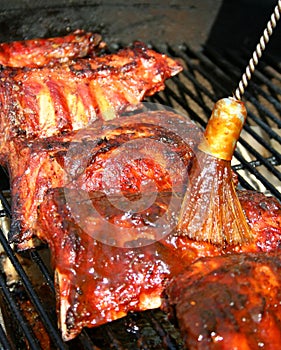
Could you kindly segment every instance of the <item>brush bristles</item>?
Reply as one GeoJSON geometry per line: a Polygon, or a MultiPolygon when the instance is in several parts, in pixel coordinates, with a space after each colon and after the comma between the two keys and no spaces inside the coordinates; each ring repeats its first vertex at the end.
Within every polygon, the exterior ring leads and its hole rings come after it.
{"type": "Polygon", "coordinates": [[[184,235],[199,241],[207,241],[216,244],[238,244],[248,242],[252,240],[252,234],[237,195],[232,178],[232,171],[230,161],[219,159],[204,153],[200,152],[190,174],[188,187],[183,200],[182,206],[177,229],[179,235],[184,235]]]}

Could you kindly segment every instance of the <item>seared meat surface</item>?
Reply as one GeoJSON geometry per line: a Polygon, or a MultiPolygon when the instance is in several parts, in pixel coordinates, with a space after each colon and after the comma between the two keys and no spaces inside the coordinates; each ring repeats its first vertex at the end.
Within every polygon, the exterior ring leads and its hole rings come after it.
{"type": "MultiPolygon", "coordinates": [[[[36,217],[37,206],[48,188],[63,186],[65,180],[64,157],[75,136],[75,132],[88,127],[94,128],[99,120],[107,121],[117,118],[127,109],[131,111],[138,107],[140,101],[146,96],[151,95],[163,89],[165,80],[178,73],[182,68],[180,64],[168,57],[147,48],[144,44],[137,42],[132,47],[121,50],[117,53],[93,57],[78,59],[69,59],[88,54],[97,47],[100,38],[84,32],[78,31],[66,37],[2,44],[2,51],[7,60],[6,64],[14,67],[1,70],[0,91],[0,162],[7,167],[11,178],[13,220],[12,231],[17,231],[20,240],[29,239],[36,217]],[[15,68],[16,64],[11,58],[21,54],[24,68],[15,68]],[[48,62],[39,57],[41,64],[34,69],[33,65],[37,50],[48,62]],[[53,61],[54,57],[58,58],[59,52],[64,59],[60,61],[53,61]],[[8,52],[11,57],[8,62],[8,52]],[[52,65],[45,65],[52,61],[52,65]]],[[[101,139],[97,131],[94,135],[95,139],[101,139]]],[[[94,178],[90,186],[97,187],[94,178]]]]}
{"type": "Polygon", "coordinates": [[[272,254],[268,253],[247,253],[200,259],[189,267],[185,272],[174,279],[168,287],[166,291],[172,314],[174,306],[175,315],[185,341],[186,349],[237,349],[241,350],[268,349],[278,349],[281,342],[281,307],[280,303],[281,297],[281,260],[280,249],[272,254]]]}
{"type": "Polygon", "coordinates": [[[58,318],[64,339],[69,340],[78,335],[83,327],[93,327],[120,318],[129,312],[159,307],[161,303],[161,296],[168,281],[184,272],[194,262],[200,258],[231,254],[278,251],[280,245],[281,209],[278,202],[255,192],[238,192],[241,203],[254,234],[254,241],[249,245],[219,246],[206,242],[199,242],[173,233],[173,220],[175,227],[179,208],[173,207],[171,190],[181,199],[195,155],[194,151],[201,136],[201,130],[192,123],[171,112],[156,111],[139,113],[122,121],[113,121],[77,132],[18,144],[22,148],[19,153],[15,140],[10,142],[15,148],[10,154],[10,165],[18,153],[22,161],[11,167],[13,210],[14,241],[18,242],[21,249],[29,247],[29,239],[35,236],[49,244],[56,280],[58,318]],[[159,230],[155,230],[159,219],[164,217],[164,227],[167,221],[171,230],[159,235],[159,230]],[[109,171],[116,175],[110,182],[117,187],[104,188],[104,180],[109,171]],[[155,196],[142,185],[152,180],[155,185],[155,196]],[[156,200],[147,208],[147,191],[156,200]],[[163,144],[168,146],[168,159],[162,149],[163,144]],[[142,210],[131,210],[137,201],[142,210]],[[179,166],[179,158],[183,166],[179,166]],[[153,142],[152,148],[148,141],[153,142]]]}
{"type": "MultiPolygon", "coordinates": [[[[185,295],[180,294],[189,278],[181,277],[182,272],[184,277],[185,271],[193,271],[192,263],[198,260],[199,271],[202,276],[207,275],[210,269],[207,263],[200,263],[200,258],[204,257],[227,256],[222,262],[223,269],[218,282],[231,275],[232,266],[228,275],[228,267],[241,256],[241,261],[251,260],[251,254],[256,253],[257,259],[261,259],[272,251],[277,254],[281,239],[281,225],[278,230],[275,224],[268,225],[267,234],[272,234],[272,247],[262,245],[264,230],[263,217],[271,214],[271,199],[259,194],[247,214],[250,225],[253,220],[261,223],[254,226],[255,241],[251,245],[227,247],[216,246],[210,243],[194,241],[186,237],[178,237],[171,233],[159,238],[155,233],[155,223],[168,210],[172,213],[173,209],[170,205],[171,192],[161,191],[153,204],[148,208],[138,213],[124,212],[113,206],[104,192],[87,192],[87,197],[80,191],[65,188],[50,190],[40,205],[37,236],[49,244],[56,278],[58,316],[64,339],[69,340],[76,336],[83,327],[93,327],[126,315],[128,311],[136,311],[159,307],[161,303],[161,297],[166,285],[170,284],[170,302],[175,304],[176,310],[180,310],[186,299],[185,295]],[[74,199],[70,201],[72,191],[74,199]],[[74,204],[79,208],[77,213],[74,204]],[[174,294],[179,297],[175,300],[174,294]]],[[[133,202],[135,195],[126,195],[118,195],[118,202],[121,203],[129,198],[133,202]]],[[[247,192],[242,194],[244,198],[255,199],[255,193],[247,192]]],[[[280,222],[281,216],[281,208],[279,204],[274,213],[280,222]]],[[[198,298],[203,294],[208,301],[208,292],[202,294],[206,284],[202,284],[202,292],[198,298]]],[[[192,281],[200,283],[201,277],[197,275],[192,281]]],[[[205,303],[199,310],[204,315],[205,303]]],[[[183,316],[179,311],[179,323],[183,316]]],[[[195,285],[194,294],[198,295],[195,285]]]]}
{"type": "Polygon", "coordinates": [[[281,205],[275,198],[265,196],[254,191],[238,191],[239,199],[255,237],[251,244],[239,246],[227,246],[218,254],[213,252],[207,256],[206,251],[201,254],[201,258],[192,264],[179,275],[172,278],[165,291],[165,301],[162,307],[170,313],[179,327],[185,341],[186,349],[261,349],[277,349],[280,343],[281,331],[280,325],[281,317],[280,299],[281,265],[281,205]]]}
{"type": "MultiPolygon", "coordinates": [[[[57,294],[57,304],[59,324],[64,340],[70,340],[80,333],[83,327],[93,327],[123,317],[130,311],[138,311],[160,307],[163,283],[170,274],[179,274],[179,269],[184,263],[178,264],[177,254],[158,242],[144,246],[130,248],[129,241],[127,248],[103,243],[93,238],[91,232],[95,235],[100,231],[101,238],[110,240],[118,235],[107,231],[105,221],[97,218],[94,222],[90,215],[87,222],[83,222],[83,226],[87,224],[87,229],[83,230],[81,224],[74,219],[69,207],[65,202],[64,190],[51,190],[40,206],[39,217],[40,228],[37,232],[40,238],[48,243],[51,250],[53,266],[55,271],[55,279],[57,294]]],[[[91,204],[97,203],[99,211],[104,210],[110,218],[133,229],[134,223],[142,221],[153,220],[153,212],[158,213],[159,208],[156,203],[151,211],[151,216],[143,215],[133,215],[125,220],[123,215],[112,212],[113,208],[108,206],[106,196],[101,193],[92,192],[88,203],[77,201],[77,204],[85,215],[84,220],[91,212],[91,204]]],[[[142,244],[146,241],[139,230],[142,244]]]]}
{"type": "Polygon", "coordinates": [[[121,49],[118,53],[91,58],[78,59],[70,63],[58,64],[53,67],[46,66],[35,68],[11,69],[7,68],[0,72],[0,127],[1,137],[0,141],[2,146],[8,140],[20,137],[31,139],[43,138],[61,134],[87,127],[98,119],[109,120],[117,117],[128,108],[132,110],[137,107],[139,103],[145,96],[149,96],[163,89],[165,80],[176,74],[182,70],[181,65],[172,59],[149,49],[143,43],[136,43],[130,48],[121,49]]]}
{"type": "Polygon", "coordinates": [[[6,67],[22,68],[25,67],[38,67],[50,64],[54,65],[60,63],[79,57],[84,57],[88,55],[94,55],[95,51],[99,50],[99,47],[104,45],[101,41],[101,36],[98,34],[84,32],[83,30],[76,30],[74,32],[62,37],[47,38],[47,39],[40,38],[28,40],[9,42],[0,43],[0,64],[6,67]]]}
{"type": "Polygon", "coordinates": [[[249,223],[251,227],[254,232],[258,232],[259,240],[257,245],[260,250],[265,252],[280,248],[280,244],[281,244],[279,235],[280,233],[281,221],[280,204],[276,198],[270,197],[266,197],[261,193],[253,191],[239,191],[238,193],[241,204],[246,215],[249,219],[249,223]]]}
{"type": "MultiPolygon", "coordinates": [[[[157,191],[170,190],[172,185],[175,191],[180,193],[186,180],[187,171],[194,156],[194,150],[201,134],[201,130],[192,123],[171,112],[156,111],[139,113],[136,117],[125,117],[123,122],[113,121],[101,125],[97,124],[90,128],[62,136],[52,137],[31,142],[22,140],[15,140],[10,142],[8,164],[11,177],[12,205],[13,214],[12,223],[12,231],[14,241],[22,242],[32,237],[36,230],[37,208],[48,189],[58,187],[78,188],[87,191],[103,191],[104,172],[110,171],[109,163],[112,159],[111,171],[116,171],[114,167],[120,163],[124,168],[120,174],[120,190],[130,193],[141,193],[141,185],[149,181],[153,181],[157,191]],[[164,146],[169,152],[169,157],[165,157],[164,146]],[[126,156],[123,160],[119,157],[123,151],[126,156]],[[154,150],[149,147],[149,141],[153,144],[154,150]],[[130,148],[126,150],[128,144],[130,148]]],[[[112,187],[118,185],[117,178],[112,187]]]]}

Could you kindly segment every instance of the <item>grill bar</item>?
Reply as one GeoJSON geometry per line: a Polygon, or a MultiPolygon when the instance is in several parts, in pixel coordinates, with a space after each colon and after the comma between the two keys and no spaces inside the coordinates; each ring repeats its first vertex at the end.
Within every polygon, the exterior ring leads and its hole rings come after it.
{"type": "MultiPolygon", "coordinates": [[[[271,83],[269,79],[268,79],[261,73],[257,70],[254,74],[254,76],[250,83],[249,87],[254,91],[251,93],[257,94],[264,97],[271,105],[275,107],[280,114],[281,109],[281,105],[278,100],[275,99],[270,95],[264,91],[262,87],[255,82],[255,80],[260,80],[261,83],[265,83],[269,89],[276,90],[279,95],[281,90],[279,87],[273,88],[275,85],[271,83]]],[[[213,56],[215,60],[219,62],[219,66],[230,76],[234,76],[235,78],[239,78],[239,73],[237,68],[232,64],[228,61],[223,59],[219,59],[219,56],[212,50],[208,48],[208,52],[213,56]],[[235,75],[233,73],[234,71],[237,72],[235,75]]],[[[254,96],[250,94],[246,91],[245,97],[249,101],[274,122],[279,127],[281,127],[281,122],[280,118],[278,118],[270,111],[261,104],[254,96]]],[[[232,61],[237,61],[238,66],[243,65],[243,60],[237,58],[237,55],[234,55],[232,61]]]]}
{"type": "MultiPolygon", "coordinates": [[[[12,295],[8,289],[5,282],[4,278],[1,274],[0,277],[0,284],[1,290],[3,294],[7,304],[10,308],[15,318],[18,322],[19,327],[20,327],[24,334],[29,344],[30,348],[35,350],[40,348],[39,345],[38,341],[34,335],[34,334],[24,318],[12,295]]],[[[11,346],[7,338],[5,340],[9,345],[10,348],[11,346]]],[[[0,232],[0,236],[2,236],[2,232],[0,232]]],[[[2,345],[4,345],[3,342],[2,345]]]]}
{"type": "MultiPolygon", "coordinates": [[[[230,77],[239,78],[240,74],[240,69],[237,67],[244,67],[247,63],[246,59],[239,56],[232,51],[228,52],[226,58],[223,58],[216,53],[212,48],[208,47],[205,52],[206,52],[208,57],[217,62],[218,64],[230,77]]],[[[267,87],[272,91],[273,91],[277,94],[281,94],[281,88],[270,81],[273,77],[272,75],[267,78],[267,72],[262,70],[262,66],[264,66],[263,62],[261,62],[254,74],[251,81],[251,88],[255,88],[251,91],[253,92],[254,90],[268,99],[270,103],[279,105],[279,112],[280,110],[280,105],[279,101],[275,101],[270,95],[265,92],[260,84],[262,84],[267,87]]],[[[250,56],[250,52],[244,52],[246,57],[250,56]]]]}
{"type": "Polygon", "coordinates": [[[55,292],[55,288],[54,284],[53,279],[44,262],[41,258],[37,251],[34,251],[34,250],[30,252],[30,256],[34,263],[38,266],[48,285],[52,291],[54,294],[55,292]]]}
{"type": "Polygon", "coordinates": [[[264,55],[264,59],[262,59],[266,62],[266,66],[268,66],[274,69],[274,70],[280,74],[281,74],[281,63],[274,58],[273,56],[269,55],[266,53],[264,55]]]}
{"type": "Polygon", "coordinates": [[[160,336],[164,339],[165,345],[166,343],[169,349],[170,350],[176,350],[179,348],[178,343],[176,343],[174,339],[170,336],[170,333],[166,331],[166,330],[156,318],[153,312],[149,311],[148,314],[152,323],[154,327],[157,331],[160,336]]]}
{"type": "MultiPolygon", "coordinates": [[[[275,166],[279,164],[279,162],[277,162],[275,157],[269,157],[268,159],[267,157],[267,162],[268,162],[273,166],[275,166]]],[[[257,167],[262,165],[262,163],[258,160],[254,160],[256,161],[252,161],[248,163],[250,166],[257,167]]],[[[235,170],[239,170],[244,169],[244,165],[241,163],[242,164],[233,165],[233,169],[235,170]]]]}
{"type": "Polygon", "coordinates": [[[3,192],[1,190],[0,192],[0,200],[3,206],[6,213],[6,216],[10,218],[11,218],[11,210],[10,205],[7,200],[3,192]]]}
{"type": "MultiPolygon", "coordinates": [[[[281,124],[280,116],[274,114],[254,97],[252,92],[250,93],[246,91],[246,104],[250,107],[248,111],[248,120],[244,128],[246,133],[240,137],[239,143],[245,148],[252,159],[250,161],[237,152],[235,152],[235,158],[242,164],[234,170],[244,169],[266,188],[266,190],[281,200],[280,190],[276,189],[276,184],[280,179],[281,173],[277,167],[281,164],[280,150],[272,146],[271,140],[275,140],[279,144],[281,144],[281,138],[277,131],[281,124]],[[264,149],[269,155],[263,156],[251,146],[251,138],[248,142],[248,135],[252,136],[264,149]],[[275,177],[274,181],[261,174],[259,169],[254,169],[264,167],[270,172],[271,176],[275,177]],[[254,124],[267,135],[267,140],[254,129],[254,124]],[[274,164],[266,159],[274,156],[275,161],[274,164]],[[260,115],[253,111],[253,105],[260,115]],[[274,127],[269,124],[274,122],[274,127]]],[[[201,52],[194,52],[188,47],[185,44],[181,50],[169,47],[168,52],[183,59],[187,64],[187,69],[191,69],[191,73],[185,70],[183,74],[192,82],[192,87],[181,86],[181,90],[198,105],[204,113],[194,115],[194,112],[190,114],[190,117],[204,126],[206,125],[205,116],[209,117],[211,113],[212,104],[209,108],[207,98],[213,103],[223,96],[228,96],[233,89],[233,81],[238,80],[240,67],[233,66],[227,61],[215,54],[215,63],[211,59],[211,55],[207,51],[207,56],[201,52]],[[207,88],[194,77],[194,72],[203,77],[209,83],[209,89],[207,88]],[[200,94],[198,97],[191,89],[196,91],[200,90],[200,94]],[[230,77],[235,73],[232,72],[236,72],[235,79],[230,77]]],[[[258,90],[263,92],[259,96],[266,96],[268,102],[275,102],[270,105],[275,108],[275,112],[279,113],[281,106],[278,100],[272,98],[260,88],[258,90]]],[[[189,114],[190,110],[186,101],[182,102],[178,97],[174,96],[176,102],[180,104],[189,114]]],[[[251,189],[256,189],[244,179],[244,187],[251,189]]],[[[181,77],[177,77],[173,80],[180,86],[179,79],[180,81],[181,77]]],[[[251,81],[249,88],[254,87],[251,81]]],[[[257,72],[259,76],[263,76],[261,72],[257,72]]],[[[271,88],[272,82],[268,88],[271,88]]]]}
{"type": "MultiPolygon", "coordinates": [[[[248,170],[249,172],[255,176],[257,180],[260,180],[271,193],[276,195],[276,197],[280,197],[280,194],[278,190],[276,190],[275,186],[273,186],[271,182],[265,177],[254,167],[252,167],[250,163],[244,161],[244,158],[238,154],[236,154],[236,156],[240,162],[244,165],[244,169],[248,170]]],[[[252,187],[248,189],[256,189],[252,187]]],[[[248,187],[247,185],[246,188],[248,187]]]]}
{"type": "Polygon", "coordinates": [[[32,302],[36,308],[45,325],[49,335],[59,349],[66,349],[65,345],[62,340],[59,336],[56,328],[50,320],[46,311],[44,308],[29,279],[21,264],[8,243],[2,231],[1,230],[0,238],[0,242],[6,253],[11,262],[21,278],[21,280],[32,302]]]}
{"type": "Polygon", "coordinates": [[[12,350],[12,346],[8,340],[7,335],[6,337],[6,333],[1,325],[0,326],[0,342],[2,346],[3,349],[8,350],[12,350]]]}

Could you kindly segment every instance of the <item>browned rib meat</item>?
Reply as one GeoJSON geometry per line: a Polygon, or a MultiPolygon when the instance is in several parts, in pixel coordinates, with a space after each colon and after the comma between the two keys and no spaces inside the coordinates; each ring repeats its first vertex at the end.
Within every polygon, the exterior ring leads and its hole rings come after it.
{"type": "Polygon", "coordinates": [[[281,244],[281,206],[277,199],[270,196],[268,197],[261,193],[254,191],[248,191],[237,191],[240,202],[254,236],[253,242],[241,245],[233,245],[217,246],[207,242],[197,242],[190,239],[189,240],[184,237],[171,237],[170,239],[166,239],[163,244],[169,245],[175,249],[183,250],[187,249],[189,255],[195,259],[208,256],[225,255],[236,253],[245,253],[256,252],[267,253],[280,250],[281,244]],[[194,254],[191,253],[194,248],[194,254]]]}
{"type": "Polygon", "coordinates": [[[62,62],[79,57],[83,57],[94,53],[94,51],[99,49],[99,47],[104,45],[101,41],[101,37],[99,34],[87,33],[82,30],[76,30],[76,31],[65,36],[61,37],[48,38],[46,39],[42,38],[20,41],[0,43],[0,64],[7,67],[23,68],[24,67],[38,67],[50,64],[51,62],[53,64],[62,62]]]}
{"type": "MultiPolygon", "coordinates": [[[[171,280],[165,293],[167,299],[164,308],[174,315],[183,335],[187,349],[245,349],[276,349],[280,343],[281,335],[280,321],[281,321],[280,295],[281,250],[281,207],[279,202],[274,198],[252,191],[238,191],[239,199],[255,237],[255,241],[251,245],[225,247],[219,254],[210,251],[213,257],[206,258],[206,251],[201,251],[201,258],[181,274],[171,280]],[[215,255],[226,255],[220,257],[215,255]]],[[[181,242],[181,246],[185,246],[185,242],[181,242]]]]}
{"type": "Polygon", "coordinates": [[[279,249],[281,245],[280,237],[281,219],[280,203],[276,199],[272,197],[265,197],[262,193],[258,193],[254,191],[239,191],[238,193],[240,201],[244,211],[249,219],[249,223],[254,232],[258,232],[259,240],[257,244],[258,249],[265,252],[270,251],[273,249],[279,249]]]}
{"type": "Polygon", "coordinates": [[[177,320],[185,341],[186,349],[237,349],[241,350],[264,349],[278,349],[281,341],[281,257],[280,250],[272,254],[266,253],[248,253],[201,259],[196,262],[181,275],[174,279],[168,288],[167,292],[170,304],[174,306],[177,320]]]}
{"type": "MultiPolygon", "coordinates": [[[[74,190],[74,195],[81,217],[75,216],[68,201],[69,193],[64,189],[54,189],[49,192],[40,206],[38,236],[50,246],[56,279],[58,317],[63,336],[65,340],[75,337],[83,327],[93,327],[124,316],[129,311],[144,310],[160,306],[162,293],[168,281],[185,271],[193,271],[201,273],[194,281],[200,286],[200,275],[204,277],[213,266],[210,259],[210,265],[200,262],[189,270],[190,265],[200,257],[239,253],[238,257],[221,260],[230,270],[230,274],[224,269],[219,275],[222,280],[224,272],[229,277],[235,269],[231,267],[232,261],[238,260],[241,253],[242,262],[247,260],[246,255],[258,251],[257,259],[263,259],[261,254],[267,254],[271,250],[277,252],[279,251],[275,242],[280,242],[281,227],[277,228],[274,222],[265,229],[265,225],[254,225],[255,242],[248,246],[223,248],[204,242],[193,241],[185,237],[175,237],[172,233],[158,241],[145,246],[149,239],[157,237],[143,235],[146,227],[154,227],[155,219],[163,214],[169,205],[170,193],[165,191],[161,192],[151,207],[139,213],[122,212],[112,205],[105,194],[100,192],[87,193],[87,201],[81,192],[74,190]],[[272,237],[272,247],[260,245],[265,231],[272,237]],[[120,236],[120,226],[136,229],[136,234],[120,236]],[[93,217],[92,207],[100,214],[93,217]],[[139,247],[131,247],[138,243],[143,245],[139,247]],[[108,227],[107,222],[114,224],[108,227]],[[102,243],[105,239],[109,244],[102,243]],[[265,248],[266,253],[261,251],[265,248]]],[[[271,198],[246,192],[243,196],[254,200],[250,211],[247,211],[249,223],[258,219],[261,224],[264,216],[271,216],[271,198]]],[[[179,279],[175,289],[175,297],[171,297],[171,303],[180,301],[175,299],[187,279],[179,279]]],[[[273,216],[281,220],[281,207],[276,202],[273,216]]],[[[200,301],[201,294],[208,298],[208,293],[204,293],[205,283],[199,296],[194,286],[195,297],[200,301]]],[[[262,277],[262,270],[260,275],[253,275],[253,286],[255,277],[262,277]]],[[[133,201],[134,195],[124,197],[133,201]]],[[[121,195],[119,204],[125,199],[121,195]]],[[[220,260],[214,260],[216,267],[220,260]]],[[[265,268],[265,277],[269,274],[265,268]]]]}
{"type": "Polygon", "coordinates": [[[134,154],[129,154],[120,177],[121,190],[130,193],[140,193],[142,184],[152,180],[156,186],[158,191],[170,190],[172,185],[175,191],[182,191],[183,177],[182,172],[187,170],[194,155],[193,151],[201,135],[200,129],[190,122],[171,112],[156,111],[140,113],[135,117],[124,117],[123,121],[113,121],[81,131],[63,136],[48,138],[31,142],[20,139],[16,139],[9,144],[8,165],[11,179],[12,205],[13,216],[12,221],[12,231],[14,235],[14,240],[25,243],[20,246],[28,248],[27,241],[33,235],[37,217],[37,208],[48,189],[58,187],[80,188],[87,191],[103,191],[103,182],[104,170],[109,160],[120,162],[114,152],[122,151],[122,147],[132,144],[136,141],[135,150],[142,159],[130,159],[134,154]],[[171,154],[164,160],[161,145],[167,148],[171,154]],[[153,142],[154,151],[150,149],[149,141],[153,142]],[[170,169],[172,169],[173,177],[171,180],[170,169]]]}
{"type": "MultiPolygon", "coordinates": [[[[90,236],[87,232],[82,230],[79,224],[73,220],[72,215],[64,201],[64,191],[53,191],[46,198],[41,206],[39,219],[41,226],[39,237],[45,240],[50,246],[55,274],[55,280],[57,292],[57,304],[59,324],[64,339],[69,340],[79,334],[83,327],[93,327],[123,317],[130,311],[144,310],[159,307],[161,302],[160,296],[163,289],[163,282],[170,274],[172,270],[175,275],[179,265],[171,267],[168,263],[175,261],[177,254],[169,254],[169,249],[159,243],[137,248],[122,248],[101,243],[90,236]]],[[[92,200],[98,202],[99,210],[110,211],[106,197],[95,191],[91,196],[92,200]]],[[[86,215],[90,206],[83,202],[77,203],[86,215]]],[[[135,215],[128,220],[132,224],[141,219],[135,215]]],[[[93,224],[97,230],[102,229],[103,221],[93,224]]],[[[122,221],[122,216],[120,215],[114,218],[122,221]]]]}
{"type": "Polygon", "coordinates": [[[5,69],[0,74],[0,119],[1,145],[6,141],[20,136],[31,139],[48,137],[80,129],[90,125],[98,119],[109,120],[115,118],[127,108],[134,109],[145,96],[151,95],[163,89],[165,80],[178,73],[182,69],[181,65],[172,59],[147,48],[144,44],[136,43],[133,47],[120,50],[118,53],[90,59],[79,59],[72,63],[31,69],[5,69]]]}

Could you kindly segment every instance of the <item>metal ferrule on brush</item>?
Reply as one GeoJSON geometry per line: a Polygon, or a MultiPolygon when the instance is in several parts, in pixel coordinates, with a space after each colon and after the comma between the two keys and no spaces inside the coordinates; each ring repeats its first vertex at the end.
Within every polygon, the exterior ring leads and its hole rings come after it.
{"type": "Polygon", "coordinates": [[[216,103],[213,109],[212,114],[206,128],[203,141],[200,144],[198,148],[205,153],[209,154],[217,158],[227,160],[231,160],[239,137],[245,121],[246,120],[247,112],[243,102],[234,98],[230,97],[221,99],[216,103]]]}

